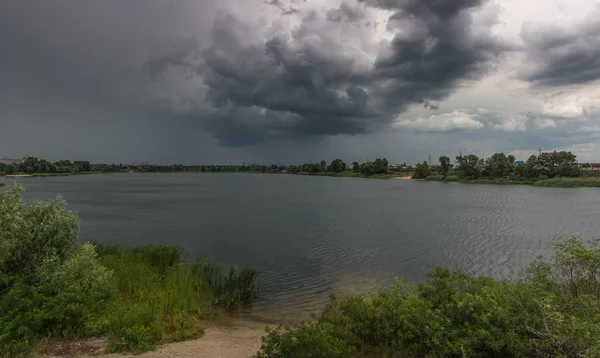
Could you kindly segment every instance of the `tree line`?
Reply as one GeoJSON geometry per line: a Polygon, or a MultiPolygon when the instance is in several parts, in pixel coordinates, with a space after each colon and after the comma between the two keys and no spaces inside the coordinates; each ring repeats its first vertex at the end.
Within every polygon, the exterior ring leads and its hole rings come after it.
{"type": "Polygon", "coordinates": [[[310,174],[321,173],[341,173],[345,172],[368,176],[390,172],[389,161],[385,158],[379,158],[375,160],[362,163],[354,162],[350,165],[339,159],[335,159],[328,164],[325,160],[315,163],[306,163],[299,165],[279,165],[275,164],[267,165],[258,164],[244,165],[183,165],[179,164],[167,165],[141,164],[94,164],[87,161],[79,161],[61,160],[53,162],[33,157],[27,157],[19,164],[8,164],[0,163],[0,175],[25,174],[71,173],[104,172],[176,172],[190,171],[201,172],[251,172],[274,173],[289,173],[293,174],[302,173],[310,174]]]}
{"type": "Polygon", "coordinates": [[[328,163],[324,160],[316,163],[306,163],[298,165],[257,164],[245,165],[186,165],[176,164],[170,165],[136,164],[93,164],[88,161],[79,161],[61,160],[52,162],[34,157],[27,157],[19,164],[0,164],[0,175],[47,173],[126,172],[181,172],[185,171],[204,172],[247,172],[332,175],[365,176],[392,174],[412,174],[412,178],[419,179],[436,176],[440,179],[453,178],[466,180],[507,178],[513,180],[534,180],[558,177],[576,177],[581,175],[581,170],[573,153],[565,151],[534,154],[527,161],[515,162],[515,156],[497,153],[488,158],[480,158],[474,154],[457,156],[454,165],[448,156],[441,156],[438,164],[431,165],[426,161],[415,166],[411,166],[406,164],[391,166],[385,157],[361,163],[355,161],[349,164],[338,158],[328,163]]]}
{"type": "Polygon", "coordinates": [[[574,153],[566,151],[545,152],[530,156],[527,161],[516,162],[514,156],[501,153],[496,153],[488,158],[480,158],[474,154],[457,156],[454,166],[450,162],[450,158],[446,156],[439,157],[439,165],[430,165],[426,162],[416,165],[412,178],[421,179],[433,176],[449,177],[454,176],[460,179],[470,180],[483,179],[496,179],[503,178],[515,180],[538,180],[559,177],[577,177],[581,175],[581,170],[574,153]]]}

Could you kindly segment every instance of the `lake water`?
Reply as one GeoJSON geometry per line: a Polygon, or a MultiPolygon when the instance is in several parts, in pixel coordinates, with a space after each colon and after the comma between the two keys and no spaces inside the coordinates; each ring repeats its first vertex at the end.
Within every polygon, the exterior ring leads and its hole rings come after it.
{"type": "MultiPolygon", "coordinates": [[[[94,240],[123,245],[166,244],[182,244],[192,257],[203,255],[229,264],[248,265],[262,270],[263,299],[255,306],[253,316],[258,319],[287,320],[302,318],[325,303],[330,292],[340,295],[361,294],[391,283],[396,276],[411,282],[417,281],[437,265],[461,269],[471,274],[486,275],[498,278],[513,278],[535,256],[551,252],[552,239],[557,235],[580,235],[588,239],[600,234],[600,190],[592,188],[567,189],[392,180],[243,174],[183,174],[121,174],[19,179],[26,187],[25,199],[48,199],[60,193],[81,216],[81,241],[94,240]]],[[[10,179],[0,177],[1,182],[10,183],[10,179]]]]}

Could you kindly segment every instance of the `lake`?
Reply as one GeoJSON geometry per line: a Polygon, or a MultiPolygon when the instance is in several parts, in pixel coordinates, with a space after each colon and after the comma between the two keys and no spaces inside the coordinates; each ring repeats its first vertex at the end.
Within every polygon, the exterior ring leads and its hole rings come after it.
{"type": "MultiPolygon", "coordinates": [[[[323,306],[332,290],[341,296],[366,293],[393,282],[395,276],[410,282],[416,282],[437,265],[460,269],[472,274],[491,276],[497,278],[514,278],[522,268],[536,256],[552,252],[552,239],[558,235],[580,235],[588,239],[600,234],[600,190],[592,188],[547,188],[528,186],[481,185],[403,180],[380,180],[282,175],[232,174],[121,174],[17,179],[26,186],[25,200],[48,199],[60,193],[81,217],[81,241],[93,240],[122,245],[181,244],[193,258],[202,255],[227,263],[258,268],[262,273],[263,299],[256,304],[252,318],[268,320],[296,320],[323,306]]],[[[12,179],[0,178],[0,182],[10,183],[12,179]]]]}

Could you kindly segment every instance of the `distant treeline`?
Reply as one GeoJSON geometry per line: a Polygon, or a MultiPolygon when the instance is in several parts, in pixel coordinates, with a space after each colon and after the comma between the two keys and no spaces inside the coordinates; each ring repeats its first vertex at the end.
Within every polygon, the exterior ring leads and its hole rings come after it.
{"type": "Polygon", "coordinates": [[[439,157],[439,164],[431,164],[425,161],[415,166],[404,164],[391,166],[386,158],[378,158],[373,161],[346,163],[339,158],[328,163],[324,160],[317,163],[307,163],[299,165],[256,164],[246,165],[201,165],[103,164],[92,164],[88,161],[75,161],[63,160],[52,162],[32,157],[25,158],[20,164],[0,164],[0,175],[23,174],[70,173],[146,172],[249,172],[272,173],[330,175],[359,176],[411,175],[417,179],[433,177],[468,180],[504,178],[514,180],[535,180],[559,177],[576,177],[581,175],[581,169],[573,153],[563,151],[559,152],[546,152],[531,156],[527,161],[516,162],[514,156],[498,152],[488,158],[480,158],[473,154],[457,156],[454,165],[448,156],[439,157]]]}
{"type": "Polygon", "coordinates": [[[349,165],[338,158],[327,164],[324,160],[318,163],[307,163],[300,165],[263,165],[259,164],[245,165],[184,165],[176,164],[172,165],[132,164],[93,164],[88,161],[75,161],[63,160],[52,162],[34,157],[28,157],[19,164],[6,164],[0,163],[0,175],[23,174],[71,173],[110,172],[182,172],[186,171],[205,172],[251,172],[274,173],[304,173],[308,174],[321,173],[338,173],[347,172],[367,176],[399,171],[401,166],[405,172],[410,169],[405,165],[391,168],[387,159],[378,157],[375,161],[362,163],[355,162],[349,165]]]}
{"type": "Polygon", "coordinates": [[[450,164],[450,159],[445,156],[439,157],[439,165],[430,165],[426,162],[417,164],[412,178],[422,179],[432,176],[438,176],[445,177],[454,176],[459,179],[474,180],[483,178],[490,179],[496,179],[503,178],[515,180],[540,180],[558,177],[577,177],[581,175],[581,168],[577,162],[576,155],[570,152],[564,151],[558,152],[546,152],[530,156],[527,161],[515,161],[515,156],[497,153],[488,158],[480,158],[473,154],[457,157],[454,165],[450,164]]]}

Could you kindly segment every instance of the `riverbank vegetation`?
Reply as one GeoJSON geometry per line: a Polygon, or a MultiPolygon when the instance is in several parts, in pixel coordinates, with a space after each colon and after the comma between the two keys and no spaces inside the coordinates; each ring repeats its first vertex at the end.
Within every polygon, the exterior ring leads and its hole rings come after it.
{"type": "Polygon", "coordinates": [[[533,155],[525,162],[516,162],[514,156],[497,153],[488,158],[480,158],[473,154],[456,157],[456,165],[450,165],[448,157],[444,156],[439,159],[440,165],[430,165],[426,162],[416,165],[412,177],[418,179],[445,181],[458,181],[468,183],[491,184],[524,184],[553,187],[600,187],[600,178],[596,172],[582,170],[583,165],[579,165],[573,152],[563,152],[541,153],[537,156],[533,155]]]}
{"type": "Polygon", "coordinates": [[[229,313],[242,310],[249,306],[257,295],[257,271],[250,269],[224,269],[216,263],[203,259],[188,262],[181,247],[167,246],[149,246],[134,248],[88,243],[78,246],[78,216],[68,210],[65,201],[60,198],[29,204],[21,202],[21,187],[14,185],[0,194],[0,357],[20,357],[29,355],[40,342],[56,339],[74,339],[92,336],[108,336],[110,351],[141,351],[151,349],[159,343],[193,338],[202,335],[204,324],[222,312],[229,313]]]}
{"type": "Polygon", "coordinates": [[[585,245],[580,238],[557,239],[555,255],[549,259],[539,258],[523,271],[519,279],[513,282],[471,276],[459,271],[437,268],[419,285],[410,285],[397,281],[392,288],[383,289],[369,298],[353,297],[339,301],[332,297],[330,304],[311,322],[269,329],[255,358],[302,357],[341,358],[348,357],[600,357],[600,241],[595,240],[585,245]]]}

